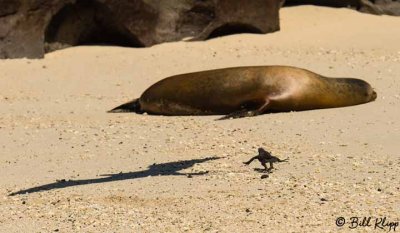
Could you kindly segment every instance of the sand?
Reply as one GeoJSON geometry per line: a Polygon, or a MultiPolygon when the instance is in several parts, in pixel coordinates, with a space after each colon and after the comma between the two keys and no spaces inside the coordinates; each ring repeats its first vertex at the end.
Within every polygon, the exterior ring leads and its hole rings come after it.
{"type": "Polygon", "coordinates": [[[398,223],[400,219],[400,120],[400,18],[369,15],[346,9],[301,6],[281,9],[281,31],[265,35],[240,34],[201,42],[184,42],[168,43],[148,48],[128,48],[97,46],[77,47],[54,52],[39,60],[0,60],[0,232],[350,232],[383,232],[391,229],[374,229],[375,218],[386,217],[386,222],[398,223]],[[181,73],[224,67],[275,64],[299,66],[330,77],[359,77],[372,84],[378,93],[378,100],[367,104],[343,108],[272,114],[233,120],[215,121],[219,116],[199,116],[175,117],[128,114],[106,114],[107,110],[138,96],[150,85],[165,77],[181,73]],[[275,169],[265,180],[260,178],[262,174],[253,169],[262,167],[256,163],[246,166],[241,163],[257,153],[257,147],[263,147],[281,159],[289,158],[289,162],[276,164],[275,169]],[[350,229],[350,217],[373,217],[369,226],[350,229]],[[343,227],[336,227],[336,218],[343,216],[347,222],[343,227]],[[9,195],[20,191],[24,194],[9,195]]]}

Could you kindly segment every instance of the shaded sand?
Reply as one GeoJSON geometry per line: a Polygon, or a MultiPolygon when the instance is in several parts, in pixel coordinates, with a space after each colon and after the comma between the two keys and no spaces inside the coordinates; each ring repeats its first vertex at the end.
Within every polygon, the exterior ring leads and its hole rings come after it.
{"type": "MultiPolygon", "coordinates": [[[[111,47],[78,47],[48,54],[44,60],[0,60],[0,172],[0,232],[291,232],[349,232],[349,224],[341,228],[335,226],[336,217],[387,217],[387,221],[400,221],[400,120],[400,18],[362,14],[351,10],[304,6],[282,9],[281,14],[281,32],[264,35],[236,35],[203,42],[188,43],[182,42],[164,44],[144,49],[134,49],[111,47]],[[164,77],[176,74],[221,67],[274,64],[291,65],[306,68],[327,76],[361,78],[371,83],[379,95],[375,102],[352,107],[289,113],[270,114],[237,120],[215,121],[218,116],[192,117],[174,117],[127,114],[106,114],[107,110],[140,95],[145,88],[164,77]],[[276,164],[276,170],[266,179],[260,179],[261,174],[253,170],[261,165],[254,163],[247,167],[241,163],[254,155],[260,145],[281,159],[289,158],[289,162],[276,164]],[[32,192],[28,194],[7,196],[21,190],[32,192]]],[[[372,227],[352,229],[351,232],[375,231],[372,227]]]]}

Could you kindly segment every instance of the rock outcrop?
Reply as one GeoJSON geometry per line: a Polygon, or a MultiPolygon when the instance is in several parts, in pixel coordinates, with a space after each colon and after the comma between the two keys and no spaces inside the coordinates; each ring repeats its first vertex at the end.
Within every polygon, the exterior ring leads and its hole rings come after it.
{"type": "Polygon", "coordinates": [[[384,14],[389,15],[396,16],[400,16],[400,0],[377,0],[373,1],[367,0],[360,0],[359,10],[362,12],[370,13],[380,15],[384,14]]]}
{"type": "Polygon", "coordinates": [[[46,52],[72,46],[88,44],[107,44],[134,47],[145,47],[160,43],[191,38],[191,40],[204,40],[210,38],[237,33],[266,33],[279,30],[279,0],[158,0],[0,0],[0,58],[16,58],[20,57],[37,58],[43,57],[46,52]]]}
{"type": "Polygon", "coordinates": [[[310,4],[323,6],[340,7],[346,7],[353,8],[362,12],[380,15],[384,14],[396,16],[400,16],[400,0],[339,0],[286,0],[282,0],[282,5],[299,5],[310,4]]]}

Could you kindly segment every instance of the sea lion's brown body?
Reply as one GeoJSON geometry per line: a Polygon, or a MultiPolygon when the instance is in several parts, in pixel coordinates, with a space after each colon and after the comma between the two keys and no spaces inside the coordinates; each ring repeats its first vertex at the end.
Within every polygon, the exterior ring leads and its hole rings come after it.
{"type": "Polygon", "coordinates": [[[227,114],[232,117],[251,116],[269,112],[298,111],[325,108],[341,107],[366,103],[372,101],[376,98],[376,94],[368,83],[360,79],[342,78],[327,78],[307,70],[294,67],[282,66],[259,66],[257,67],[240,67],[212,70],[178,75],[166,78],[154,84],[145,91],[140,98],[115,108],[111,112],[131,111],[165,115],[194,115],[227,114]]]}

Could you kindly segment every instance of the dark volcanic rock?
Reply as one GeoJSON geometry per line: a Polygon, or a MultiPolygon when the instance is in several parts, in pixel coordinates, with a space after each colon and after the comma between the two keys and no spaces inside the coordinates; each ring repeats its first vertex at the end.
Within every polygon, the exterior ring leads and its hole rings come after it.
{"type": "Polygon", "coordinates": [[[381,15],[384,14],[396,16],[400,16],[400,0],[377,0],[373,1],[365,0],[360,0],[360,3],[359,10],[363,12],[381,15]]]}
{"type": "Polygon", "coordinates": [[[286,0],[282,0],[282,5],[290,6],[291,5],[299,5],[310,4],[323,6],[340,7],[348,7],[356,9],[362,12],[381,15],[382,14],[392,15],[396,16],[400,16],[400,0],[286,0]]]}
{"type": "Polygon", "coordinates": [[[340,7],[354,7],[359,5],[359,0],[286,0],[284,5],[286,6],[297,5],[316,5],[321,6],[340,7]]]}
{"type": "Polygon", "coordinates": [[[279,30],[279,12],[280,0],[160,0],[0,0],[0,58],[15,58],[19,57],[40,58],[46,52],[77,45],[92,44],[107,44],[134,47],[145,47],[164,42],[181,40],[189,37],[193,40],[200,40],[237,33],[266,33],[279,30]]]}
{"type": "Polygon", "coordinates": [[[14,14],[17,12],[20,5],[21,4],[17,1],[11,0],[0,0],[0,17],[3,17],[9,15],[14,14]]]}

